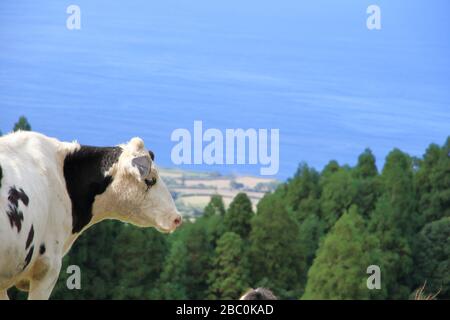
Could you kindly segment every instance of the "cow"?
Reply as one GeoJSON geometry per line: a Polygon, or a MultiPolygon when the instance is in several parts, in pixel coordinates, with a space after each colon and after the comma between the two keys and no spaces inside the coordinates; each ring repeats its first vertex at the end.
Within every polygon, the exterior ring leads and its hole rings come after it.
{"type": "Polygon", "coordinates": [[[0,225],[0,298],[8,299],[7,289],[14,286],[28,291],[28,299],[48,299],[59,276],[63,258],[79,235],[94,224],[106,219],[115,219],[142,227],[153,227],[164,233],[173,232],[183,221],[175,206],[172,196],[159,175],[154,160],[154,154],[145,148],[143,140],[135,137],[127,143],[113,147],[97,147],[81,145],[76,142],[63,142],[36,132],[19,132],[0,137],[0,225]]]}

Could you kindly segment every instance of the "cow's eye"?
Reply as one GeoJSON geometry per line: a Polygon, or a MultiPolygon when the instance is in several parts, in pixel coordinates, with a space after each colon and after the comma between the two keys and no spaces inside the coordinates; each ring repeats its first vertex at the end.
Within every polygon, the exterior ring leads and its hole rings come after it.
{"type": "Polygon", "coordinates": [[[156,184],[157,180],[154,176],[153,178],[149,179],[145,179],[145,183],[146,183],[148,189],[149,189],[154,185],[156,184]]]}

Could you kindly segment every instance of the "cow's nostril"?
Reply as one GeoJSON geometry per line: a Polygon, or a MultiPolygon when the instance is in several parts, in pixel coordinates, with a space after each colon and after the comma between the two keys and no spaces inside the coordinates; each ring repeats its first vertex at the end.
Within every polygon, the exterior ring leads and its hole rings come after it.
{"type": "Polygon", "coordinates": [[[181,225],[182,221],[181,215],[180,217],[177,217],[174,221],[174,225],[177,226],[181,225]]]}

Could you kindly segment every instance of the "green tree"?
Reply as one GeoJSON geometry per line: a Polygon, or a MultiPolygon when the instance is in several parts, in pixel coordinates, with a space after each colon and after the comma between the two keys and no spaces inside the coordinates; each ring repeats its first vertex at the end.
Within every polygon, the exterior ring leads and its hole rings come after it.
{"type": "Polygon", "coordinates": [[[115,285],[112,294],[112,299],[148,299],[152,298],[151,292],[156,285],[162,271],[165,257],[168,250],[166,236],[152,228],[139,228],[129,225],[125,225],[120,231],[116,239],[114,249],[111,255],[114,262],[115,285]]]}
{"type": "Polygon", "coordinates": [[[341,167],[340,166],[337,161],[333,160],[332,160],[328,162],[328,163],[323,169],[321,173],[321,179],[326,179],[326,178],[340,170],[341,167]]]}
{"type": "Polygon", "coordinates": [[[187,290],[188,286],[186,275],[188,274],[189,267],[188,267],[186,258],[188,254],[186,245],[179,239],[173,242],[169,253],[165,262],[164,266],[157,289],[153,293],[153,299],[184,300],[189,298],[187,290]]]}
{"type": "Polygon", "coordinates": [[[408,298],[412,285],[412,279],[411,275],[413,263],[412,258],[412,251],[414,250],[415,236],[420,223],[419,217],[415,209],[415,199],[413,187],[413,175],[411,158],[406,154],[395,148],[387,157],[385,165],[382,172],[381,178],[382,194],[377,201],[376,206],[369,223],[369,231],[373,233],[379,240],[382,253],[380,265],[384,278],[384,286],[386,289],[386,298],[397,299],[404,299],[408,298]]]}
{"type": "Polygon", "coordinates": [[[95,225],[82,234],[72,247],[70,252],[64,259],[61,273],[56,286],[52,294],[51,298],[56,299],[111,299],[118,285],[118,280],[115,273],[115,268],[116,262],[113,258],[114,247],[119,244],[115,240],[124,226],[120,221],[105,221],[95,225]],[[81,290],[69,290],[66,285],[67,278],[71,275],[66,273],[68,265],[76,265],[80,267],[81,273],[81,290]]]}
{"type": "Polygon", "coordinates": [[[224,234],[226,230],[224,224],[224,216],[220,215],[214,215],[210,216],[203,216],[198,219],[198,221],[202,224],[203,224],[207,234],[207,239],[212,248],[214,249],[219,238],[224,234]]]}
{"type": "Polygon", "coordinates": [[[297,223],[290,217],[281,199],[267,196],[262,199],[258,205],[258,211],[252,222],[252,227],[250,238],[249,260],[251,264],[251,279],[253,287],[262,286],[270,288],[281,298],[290,298],[298,296],[302,292],[305,279],[305,258],[299,240],[299,232],[297,223]]]}
{"type": "Polygon", "coordinates": [[[450,217],[444,217],[439,220],[434,221],[424,226],[419,235],[419,243],[416,252],[416,264],[415,271],[416,283],[421,285],[426,282],[428,292],[435,293],[439,292],[438,299],[450,299],[450,277],[449,273],[450,267],[450,217]]]}
{"type": "Polygon", "coordinates": [[[353,170],[355,182],[355,193],[354,202],[358,207],[360,213],[363,217],[368,218],[371,212],[374,210],[376,202],[380,194],[380,188],[378,180],[378,173],[375,158],[370,149],[367,149],[359,156],[357,165],[353,170]]]}
{"type": "Polygon", "coordinates": [[[204,215],[207,216],[218,215],[223,216],[225,213],[225,209],[223,201],[222,196],[218,195],[213,195],[210,200],[210,201],[207,205],[204,210],[204,215]]]}
{"type": "Polygon", "coordinates": [[[185,223],[179,231],[175,233],[171,248],[170,253],[165,263],[161,277],[160,285],[162,288],[162,297],[165,299],[206,299],[208,292],[208,275],[211,270],[211,262],[214,250],[208,238],[208,233],[205,227],[205,220],[198,219],[195,223],[185,223]]]}
{"type": "Polygon", "coordinates": [[[247,239],[251,228],[251,222],[253,215],[252,204],[248,196],[244,193],[238,193],[230,204],[224,218],[224,223],[226,231],[236,232],[243,240],[247,239]]]}
{"type": "Polygon", "coordinates": [[[361,178],[364,179],[374,177],[378,175],[378,171],[376,165],[376,161],[375,157],[370,149],[365,149],[365,151],[358,157],[358,161],[357,165],[355,169],[355,174],[357,178],[361,178]]]}
{"type": "Polygon", "coordinates": [[[381,181],[383,192],[392,208],[390,218],[391,226],[401,229],[403,234],[409,238],[414,236],[421,222],[416,211],[416,204],[414,191],[412,159],[406,154],[397,149],[395,149],[388,154],[381,177],[381,181]]]}
{"type": "Polygon", "coordinates": [[[288,211],[298,223],[302,223],[306,218],[312,215],[320,215],[320,204],[319,200],[320,196],[319,175],[314,169],[310,168],[305,164],[301,164],[293,178],[288,180],[285,184],[280,186],[275,192],[275,196],[283,198],[288,211]]]}
{"type": "Polygon", "coordinates": [[[26,131],[31,131],[31,127],[26,117],[24,116],[20,116],[19,120],[14,125],[13,130],[14,132],[19,130],[26,131]]]}
{"type": "MultiPolygon", "coordinates": [[[[307,208],[310,206],[304,203],[312,200],[316,200],[320,195],[319,178],[319,174],[313,169],[302,163],[297,170],[297,171],[293,178],[288,180],[286,187],[286,191],[285,198],[287,205],[295,211],[301,211],[302,207],[307,208]]],[[[302,216],[301,218],[306,218],[302,216]]]]}
{"type": "Polygon", "coordinates": [[[373,256],[376,245],[375,238],[367,236],[365,228],[365,223],[362,217],[358,214],[355,205],[348,212],[342,215],[327,235],[319,249],[315,260],[308,274],[308,279],[303,299],[370,299],[370,291],[367,287],[366,281],[368,276],[366,272],[368,266],[373,264],[373,256]]]}
{"type": "Polygon", "coordinates": [[[320,217],[320,203],[321,189],[319,184],[320,174],[316,171],[303,162],[299,167],[296,173],[292,179],[288,179],[287,183],[281,185],[271,197],[282,199],[286,207],[288,212],[299,225],[299,241],[306,259],[306,268],[310,267],[319,243],[324,231],[324,224],[320,217]]]}
{"type": "Polygon", "coordinates": [[[430,145],[426,152],[422,161],[419,161],[419,169],[415,177],[415,181],[416,191],[419,199],[418,210],[421,214],[427,223],[437,220],[443,217],[450,217],[450,137],[448,137],[446,142],[442,148],[434,144],[430,145]]]}
{"type": "Polygon", "coordinates": [[[326,231],[328,231],[345,211],[347,211],[354,202],[354,200],[356,193],[356,183],[349,169],[345,168],[339,168],[338,170],[323,177],[321,181],[322,188],[322,192],[320,200],[321,206],[322,217],[325,224],[326,231]]]}
{"type": "Polygon", "coordinates": [[[377,264],[381,269],[383,277],[383,290],[379,293],[378,297],[384,299],[406,299],[410,291],[410,285],[409,280],[413,265],[412,256],[412,250],[410,244],[400,228],[393,223],[394,209],[387,195],[383,195],[377,202],[376,208],[369,222],[369,232],[379,240],[379,247],[381,251],[381,256],[377,264]]]}
{"type": "Polygon", "coordinates": [[[218,241],[213,260],[213,267],[212,271],[209,275],[209,298],[214,299],[237,299],[245,290],[249,288],[248,281],[248,273],[249,271],[244,249],[244,243],[238,234],[231,232],[226,232],[218,241]]]}
{"type": "Polygon", "coordinates": [[[321,240],[324,234],[324,224],[317,215],[310,215],[299,225],[299,242],[301,245],[305,256],[306,268],[307,270],[311,266],[314,259],[321,240]]]}

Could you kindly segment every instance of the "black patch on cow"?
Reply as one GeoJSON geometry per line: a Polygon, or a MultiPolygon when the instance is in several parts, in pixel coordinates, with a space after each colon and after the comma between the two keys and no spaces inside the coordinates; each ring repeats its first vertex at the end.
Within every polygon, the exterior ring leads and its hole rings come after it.
{"type": "Polygon", "coordinates": [[[6,212],[6,213],[8,216],[12,230],[15,226],[17,228],[17,232],[20,233],[22,225],[23,217],[23,212],[13,205],[9,204],[8,208],[6,212]]]}
{"type": "Polygon", "coordinates": [[[34,250],[34,245],[33,245],[28,252],[28,253],[25,259],[25,264],[23,268],[24,270],[27,267],[31,260],[34,250]]]}
{"type": "Polygon", "coordinates": [[[3,174],[1,164],[0,167],[0,189],[1,187],[1,181],[2,183],[3,174]]]}
{"type": "Polygon", "coordinates": [[[112,177],[104,175],[118,159],[123,150],[119,147],[102,147],[82,146],[79,150],[67,155],[64,161],[64,173],[67,189],[72,202],[72,216],[73,220],[72,229],[72,233],[80,232],[92,219],[92,208],[96,195],[102,194],[112,181],[112,177]]]}
{"type": "Polygon", "coordinates": [[[40,255],[43,255],[46,251],[46,249],[45,244],[41,244],[39,250],[40,255]]]}
{"type": "Polygon", "coordinates": [[[16,227],[19,234],[22,226],[22,222],[24,218],[23,213],[18,207],[20,200],[27,207],[29,203],[29,199],[25,192],[21,189],[17,190],[15,186],[14,186],[9,189],[8,199],[9,203],[7,213],[10,222],[11,228],[16,227]]]}
{"type": "Polygon", "coordinates": [[[34,230],[33,225],[32,225],[30,230],[28,234],[28,236],[26,242],[26,249],[28,249],[32,242],[34,237],[34,230]]]}
{"type": "Polygon", "coordinates": [[[18,191],[15,186],[14,186],[10,188],[9,193],[8,199],[10,203],[17,207],[18,206],[18,202],[19,200],[22,201],[25,206],[28,206],[29,200],[28,196],[26,194],[21,187],[18,191]]]}

